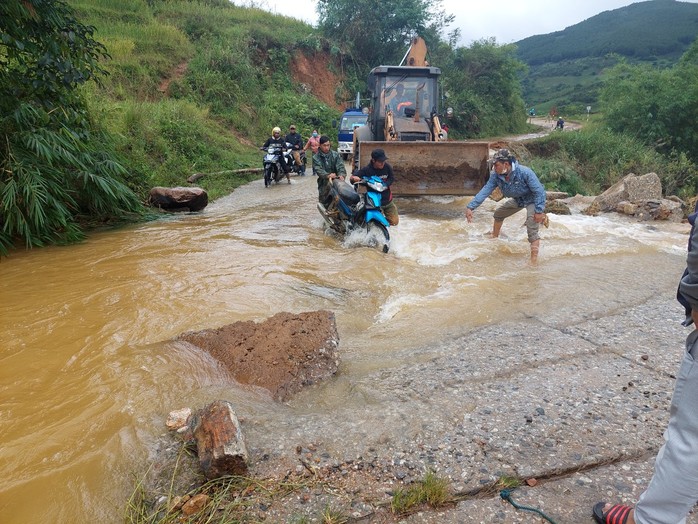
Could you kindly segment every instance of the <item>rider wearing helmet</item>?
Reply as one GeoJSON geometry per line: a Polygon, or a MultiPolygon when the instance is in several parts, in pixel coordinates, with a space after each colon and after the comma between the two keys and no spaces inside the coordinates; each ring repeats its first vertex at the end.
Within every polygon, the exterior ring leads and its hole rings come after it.
{"type": "MultiPolygon", "coordinates": [[[[286,143],[285,139],[281,135],[281,129],[278,127],[274,127],[272,131],[272,136],[268,138],[262,147],[263,151],[264,150],[268,149],[270,145],[278,145],[283,149],[281,150],[286,150],[286,143]]],[[[289,174],[290,169],[286,163],[285,157],[282,153],[280,156],[280,163],[285,174],[289,174]]]]}

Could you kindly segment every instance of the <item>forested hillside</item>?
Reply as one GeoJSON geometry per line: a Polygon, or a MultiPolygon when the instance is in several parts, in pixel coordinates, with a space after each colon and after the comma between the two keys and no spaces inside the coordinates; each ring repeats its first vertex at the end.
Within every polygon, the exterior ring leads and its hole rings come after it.
{"type": "Polygon", "coordinates": [[[698,4],[668,0],[652,0],[637,3],[611,11],[605,11],[578,24],[550,34],[533,36],[517,42],[517,57],[530,67],[523,79],[524,96],[528,105],[547,110],[553,106],[566,113],[581,113],[588,104],[596,108],[603,75],[608,68],[624,60],[630,63],[646,63],[658,67],[672,66],[688,48],[698,35],[698,4]]]}
{"type": "Polygon", "coordinates": [[[698,4],[671,0],[653,0],[637,3],[611,11],[605,11],[580,23],[550,34],[533,36],[516,42],[518,58],[530,66],[534,66],[588,57],[602,57],[608,54],[616,54],[635,60],[658,63],[662,61],[676,61],[686,50],[698,33],[698,4]]]}

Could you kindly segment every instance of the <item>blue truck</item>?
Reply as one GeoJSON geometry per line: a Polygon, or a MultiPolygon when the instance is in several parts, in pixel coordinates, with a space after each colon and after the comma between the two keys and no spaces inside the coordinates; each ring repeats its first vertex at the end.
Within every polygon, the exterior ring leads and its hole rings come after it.
{"type": "Polygon", "coordinates": [[[338,151],[344,160],[347,160],[353,153],[354,130],[358,127],[366,125],[368,118],[368,114],[358,107],[347,108],[340,118],[338,130],[338,151]]]}

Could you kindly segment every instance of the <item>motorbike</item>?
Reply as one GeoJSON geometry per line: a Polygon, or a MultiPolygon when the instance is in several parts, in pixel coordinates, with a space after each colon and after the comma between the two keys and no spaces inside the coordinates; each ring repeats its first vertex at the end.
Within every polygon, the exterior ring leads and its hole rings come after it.
{"type": "Polygon", "coordinates": [[[316,204],[318,209],[328,227],[341,234],[347,235],[356,230],[364,230],[367,235],[368,244],[379,248],[385,253],[389,252],[390,243],[389,224],[381,209],[381,194],[388,189],[380,177],[373,176],[356,183],[352,186],[339,179],[334,179],[331,186],[330,191],[332,202],[327,208],[321,203],[316,204]]]}
{"type": "MultiPolygon", "coordinates": [[[[290,185],[290,174],[285,174],[281,164],[281,155],[288,155],[288,152],[284,152],[284,151],[280,144],[271,144],[266,150],[263,148],[259,148],[266,153],[263,158],[264,178],[265,187],[271,186],[272,182],[279,183],[281,179],[285,176],[290,185]]],[[[288,166],[288,158],[286,161],[288,166]]]]}
{"type": "Polygon", "coordinates": [[[301,165],[300,166],[296,165],[293,155],[292,145],[289,143],[287,143],[287,149],[284,154],[287,165],[291,168],[291,172],[295,173],[301,176],[305,176],[306,163],[307,163],[305,151],[301,149],[299,152],[301,165]]]}
{"type": "Polygon", "coordinates": [[[296,165],[291,148],[291,144],[287,143],[285,149],[277,144],[270,145],[267,149],[259,148],[266,153],[263,160],[265,188],[271,186],[272,182],[279,183],[284,175],[290,185],[290,173],[292,172],[301,175],[305,174],[306,161],[305,152],[300,150],[301,166],[296,165]],[[281,165],[281,155],[283,155],[287,166],[290,168],[290,172],[285,174],[281,165]]]}

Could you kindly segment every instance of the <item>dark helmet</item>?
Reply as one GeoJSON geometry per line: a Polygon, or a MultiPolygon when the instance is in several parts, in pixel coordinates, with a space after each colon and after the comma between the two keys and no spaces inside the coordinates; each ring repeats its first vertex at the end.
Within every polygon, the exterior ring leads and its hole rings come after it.
{"type": "Polygon", "coordinates": [[[493,163],[498,161],[513,163],[513,157],[508,149],[503,148],[494,153],[493,159],[493,163]]]}

